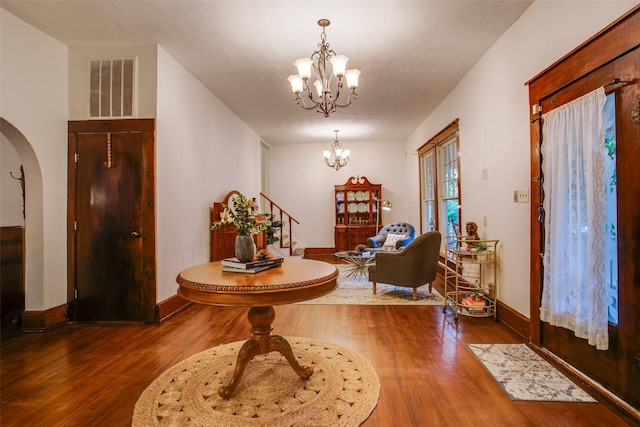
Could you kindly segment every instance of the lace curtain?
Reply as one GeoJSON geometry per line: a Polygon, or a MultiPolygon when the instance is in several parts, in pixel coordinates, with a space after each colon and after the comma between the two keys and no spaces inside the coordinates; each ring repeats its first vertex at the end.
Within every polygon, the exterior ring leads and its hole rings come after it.
{"type": "Polygon", "coordinates": [[[545,242],[543,288],[541,307],[541,320],[573,331],[577,337],[586,339],[599,350],[608,350],[608,328],[605,273],[605,161],[602,149],[604,145],[603,110],[606,99],[603,87],[582,97],[555,109],[543,116],[542,168],[544,176],[545,242]]]}

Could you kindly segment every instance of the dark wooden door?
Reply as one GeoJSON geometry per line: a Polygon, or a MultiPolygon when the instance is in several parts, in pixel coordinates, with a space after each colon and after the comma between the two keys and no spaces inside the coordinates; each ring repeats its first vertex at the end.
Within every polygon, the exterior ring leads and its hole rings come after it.
{"type": "MultiPolygon", "coordinates": [[[[616,125],[617,223],[618,263],[618,323],[609,323],[609,350],[600,351],[587,344],[586,340],[576,338],[571,331],[541,322],[541,345],[579,369],[636,407],[640,409],[640,315],[638,309],[640,302],[640,268],[637,261],[640,248],[640,200],[640,126],[632,117],[634,110],[640,109],[640,88],[638,78],[640,74],[640,46],[622,57],[593,72],[579,81],[556,93],[551,97],[540,102],[543,111],[547,112],[602,86],[611,94],[615,95],[616,125]],[[624,82],[616,84],[609,84],[617,78],[624,82]]],[[[541,231],[544,235],[544,222],[541,231]]]]}
{"type": "Polygon", "coordinates": [[[147,281],[147,272],[151,270],[144,263],[155,254],[147,254],[149,246],[144,243],[153,240],[154,228],[145,217],[146,180],[145,133],[141,131],[117,129],[110,132],[80,132],[70,135],[70,140],[75,146],[74,207],[73,269],[75,273],[70,317],[77,321],[150,321],[154,320],[155,286],[147,281]]]}

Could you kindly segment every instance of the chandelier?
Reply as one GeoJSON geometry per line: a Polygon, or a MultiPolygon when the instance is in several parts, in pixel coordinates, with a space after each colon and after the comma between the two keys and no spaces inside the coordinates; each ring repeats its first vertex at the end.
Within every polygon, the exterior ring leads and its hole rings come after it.
{"type": "Polygon", "coordinates": [[[330,25],[330,21],[326,19],[320,19],[317,24],[322,27],[321,42],[318,50],[313,52],[310,58],[298,58],[294,63],[298,70],[298,74],[287,77],[293,92],[296,96],[295,103],[307,110],[313,109],[327,117],[339,107],[348,107],[357,96],[355,91],[358,85],[358,78],[361,72],[357,69],[346,70],[346,64],[349,58],[343,55],[337,55],[326,41],[325,28],[330,25]],[[344,78],[350,91],[346,103],[338,104],[338,101],[344,78]],[[316,90],[316,97],[308,84],[312,70],[316,80],[312,83],[316,90]],[[311,104],[307,106],[301,96],[302,91],[306,92],[311,104]],[[337,79],[334,93],[331,70],[337,79]],[[332,66],[328,69],[327,61],[332,66]]]}
{"type": "Polygon", "coordinates": [[[346,149],[343,149],[341,144],[339,143],[337,133],[338,135],[339,130],[333,130],[336,134],[335,139],[331,146],[331,150],[323,150],[323,154],[325,163],[330,167],[337,171],[344,166],[349,162],[350,150],[346,149]]]}

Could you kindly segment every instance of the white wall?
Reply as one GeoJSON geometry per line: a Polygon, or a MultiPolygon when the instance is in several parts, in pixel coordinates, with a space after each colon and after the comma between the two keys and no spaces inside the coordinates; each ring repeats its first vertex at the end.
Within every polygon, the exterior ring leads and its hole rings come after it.
{"type": "Polygon", "coordinates": [[[152,118],[156,116],[156,77],[157,65],[155,44],[147,46],[89,47],[76,47],[70,48],[69,55],[69,115],[71,120],[89,120],[89,95],[90,91],[89,70],[89,60],[94,59],[116,59],[128,57],[137,57],[136,101],[134,117],[139,118],[152,118]]]}
{"type": "Polygon", "coordinates": [[[4,134],[0,134],[0,226],[4,227],[11,226],[24,226],[22,193],[20,181],[13,179],[12,177],[20,177],[20,166],[22,162],[15,148],[4,134]]]}
{"type": "Polygon", "coordinates": [[[66,273],[67,141],[68,99],[68,50],[65,46],[0,8],[0,56],[0,91],[1,95],[0,116],[4,121],[2,132],[17,150],[25,169],[27,196],[25,284],[27,310],[41,310],[66,303],[67,278],[66,273]]]}
{"type": "MultiPolygon", "coordinates": [[[[634,6],[635,2],[611,1],[558,2],[538,0],[527,10],[402,146],[402,142],[349,142],[347,137],[341,142],[353,151],[351,163],[337,173],[323,164],[320,152],[330,146],[331,134],[325,144],[272,146],[271,188],[273,198],[303,223],[300,239],[307,247],[333,247],[333,185],[344,183],[351,176],[367,176],[372,182],[383,184],[384,197],[390,199],[394,206],[383,222],[404,220],[419,225],[418,163],[414,153],[417,148],[455,118],[460,118],[463,221],[474,220],[480,224],[485,215],[489,225],[480,229],[481,236],[501,239],[502,245],[499,299],[528,317],[529,313],[529,205],[512,203],[513,190],[529,188],[529,135],[527,90],[524,83],[634,6]],[[481,180],[481,169],[488,169],[488,180],[481,180]]],[[[259,137],[161,48],[157,51],[157,230],[158,302],[176,293],[175,277],[182,268],[209,260],[209,205],[222,199],[231,188],[253,197],[258,195],[260,186],[259,137]]],[[[69,97],[73,97],[74,117],[83,116],[75,110],[82,101],[69,91],[70,65],[77,72],[76,56],[70,59],[68,48],[0,8],[0,95],[0,116],[24,142],[23,148],[16,147],[21,159],[32,158],[25,167],[27,182],[27,310],[42,310],[66,303],[66,162],[69,97]],[[39,203],[30,202],[41,209],[39,222],[30,226],[29,186],[39,183],[42,189],[39,203]]],[[[142,116],[154,116],[147,106],[142,116]]]]}
{"type": "MultiPolygon", "coordinates": [[[[294,226],[293,235],[303,246],[317,248],[334,247],[335,212],[334,207],[334,186],[345,184],[350,177],[365,176],[371,183],[382,184],[383,198],[391,201],[393,205],[392,211],[383,213],[383,223],[408,220],[406,215],[408,199],[405,184],[404,168],[405,164],[404,144],[400,141],[378,142],[349,142],[348,139],[341,140],[343,147],[351,150],[351,161],[337,172],[325,165],[322,155],[323,150],[329,149],[333,138],[328,134],[326,144],[275,144],[271,146],[271,192],[270,197],[286,211],[300,222],[300,226],[294,226]]],[[[413,160],[417,162],[414,155],[413,160]]]]}
{"type": "MultiPolygon", "coordinates": [[[[499,299],[525,316],[530,316],[529,291],[530,205],[513,203],[513,191],[519,189],[529,189],[530,173],[528,90],[524,83],[533,77],[635,6],[636,2],[608,1],[559,2],[538,0],[531,5],[514,25],[503,35],[428,118],[420,125],[407,141],[407,151],[412,152],[454,119],[460,118],[460,146],[462,222],[475,221],[479,226],[479,233],[482,238],[500,239],[502,247],[500,252],[499,299]],[[482,169],[488,170],[488,179],[482,180],[482,169]],[[482,226],[483,217],[487,217],[487,227],[482,226]]],[[[418,194],[418,165],[411,159],[407,159],[407,186],[410,194],[418,194]]],[[[411,196],[410,222],[419,223],[419,199],[411,196]]]]}
{"type": "Polygon", "coordinates": [[[26,310],[42,310],[66,304],[67,281],[66,277],[67,131],[69,111],[73,110],[73,119],[86,119],[86,100],[82,94],[88,58],[134,54],[143,59],[139,63],[139,92],[138,117],[157,117],[156,165],[158,302],[174,295],[177,287],[174,279],[182,268],[209,261],[209,208],[214,201],[219,201],[233,188],[253,197],[258,196],[260,187],[260,138],[201,84],[161,48],[138,47],[121,49],[101,48],[94,50],[75,48],[71,52],[63,45],[0,8],[1,28],[1,72],[0,76],[2,132],[4,140],[14,145],[24,164],[27,183],[26,260],[26,310]],[[28,202],[36,194],[40,195],[39,203],[28,202]],[[148,81],[153,83],[154,92],[149,94],[148,81]],[[156,106],[156,54],[157,58],[157,115],[156,106]],[[41,191],[29,191],[39,183],[41,191]],[[39,210],[39,221],[32,223],[39,210]]]}
{"type": "Polygon", "coordinates": [[[156,170],[157,226],[157,271],[158,289],[157,300],[161,301],[175,294],[177,287],[175,280],[179,272],[185,268],[209,261],[210,251],[210,208],[215,201],[222,201],[229,191],[237,190],[249,197],[258,197],[260,190],[260,137],[235,115],[183,67],[159,46],[157,55],[158,61],[156,170]]]}

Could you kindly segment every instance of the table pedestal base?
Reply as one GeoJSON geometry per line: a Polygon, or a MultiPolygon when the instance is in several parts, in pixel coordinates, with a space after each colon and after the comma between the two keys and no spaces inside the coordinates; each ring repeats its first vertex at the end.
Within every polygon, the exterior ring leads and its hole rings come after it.
{"type": "Polygon", "coordinates": [[[229,398],[237,386],[244,372],[249,361],[257,355],[268,353],[272,351],[277,351],[282,354],[296,373],[303,379],[308,379],[313,373],[313,366],[302,367],[297,361],[290,345],[284,337],[276,335],[271,335],[273,321],[275,318],[275,312],[272,306],[268,307],[252,307],[249,309],[248,318],[250,324],[251,338],[243,344],[238,354],[237,361],[232,378],[229,384],[219,388],[218,393],[222,398],[229,398]]]}

